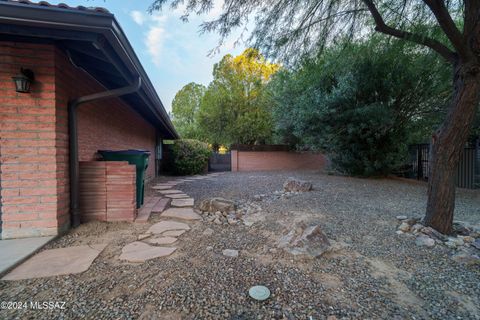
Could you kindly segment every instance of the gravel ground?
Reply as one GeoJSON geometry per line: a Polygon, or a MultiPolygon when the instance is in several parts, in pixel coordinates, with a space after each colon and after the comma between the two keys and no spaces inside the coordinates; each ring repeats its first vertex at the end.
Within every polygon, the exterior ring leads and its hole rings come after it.
{"type": "MultiPolygon", "coordinates": [[[[425,210],[426,189],[424,184],[410,181],[385,179],[378,180],[337,177],[310,172],[254,173],[228,173],[213,179],[182,183],[177,188],[194,197],[196,205],[204,198],[218,196],[233,200],[251,202],[261,207],[261,211],[253,216],[256,222],[253,226],[198,223],[179,240],[178,250],[171,257],[151,260],[142,264],[125,263],[117,259],[123,245],[130,243],[151,225],[88,223],[50,244],[48,248],[108,242],[108,246],[85,273],[75,275],[10,282],[0,281],[0,301],[66,301],[67,310],[0,310],[0,318],[37,319],[61,318],[118,319],[324,319],[329,316],[344,319],[480,319],[480,270],[478,266],[463,266],[448,258],[453,251],[442,246],[431,248],[417,247],[412,238],[394,233],[398,225],[395,215],[421,216],[425,210]],[[320,224],[328,237],[343,245],[342,249],[313,260],[296,258],[275,248],[275,242],[299,221],[320,224]],[[313,182],[314,191],[279,199],[273,198],[273,192],[282,188],[283,181],[291,176],[313,182]],[[248,288],[257,284],[267,285],[272,292],[271,298],[262,303],[252,301],[247,294],[248,288]],[[235,249],[241,252],[237,258],[223,257],[222,249],[235,249]],[[213,235],[202,235],[207,227],[214,230],[213,235]],[[266,196],[260,202],[257,196],[262,194],[266,196]]],[[[459,190],[457,197],[456,219],[476,223],[480,223],[480,191],[459,190]]],[[[160,219],[154,216],[152,223],[160,219]]]]}

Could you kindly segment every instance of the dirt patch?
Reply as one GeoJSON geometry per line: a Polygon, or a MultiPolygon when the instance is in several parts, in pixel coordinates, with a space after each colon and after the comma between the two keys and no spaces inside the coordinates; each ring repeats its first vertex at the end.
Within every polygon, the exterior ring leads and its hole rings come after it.
{"type": "Polygon", "coordinates": [[[387,281],[388,287],[386,291],[387,294],[393,294],[393,300],[406,308],[413,308],[419,313],[424,315],[422,310],[423,300],[411,291],[403,281],[411,278],[411,274],[403,270],[401,270],[383,261],[376,259],[367,259],[367,261],[371,267],[373,276],[378,279],[384,279],[387,281]]]}
{"type": "Polygon", "coordinates": [[[467,310],[473,315],[477,317],[480,317],[480,302],[478,297],[467,297],[457,292],[451,291],[447,291],[447,293],[452,299],[454,301],[460,305],[463,308],[467,310]]]}

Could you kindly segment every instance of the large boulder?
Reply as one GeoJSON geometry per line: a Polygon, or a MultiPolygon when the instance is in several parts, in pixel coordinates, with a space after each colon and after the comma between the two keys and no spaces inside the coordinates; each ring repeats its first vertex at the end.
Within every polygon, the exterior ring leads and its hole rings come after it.
{"type": "Polygon", "coordinates": [[[316,258],[331,250],[332,246],[326,235],[322,231],[320,225],[307,225],[303,222],[299,222],[296,227],[278,241],[278,247],[294,255],[304,255],[316,258]]]}
{"type": "Polygon", "coordinates": [[[310,182],[305,181],[293,178],[289,178],[283,183],[283,188],[285,192],[306,192],[312,190],[312,183],[310,182]]]}
{"type": "Polygon", "coordinates": [[[235,204],[233,201],[218,197],[214,197],[216,198],[211,198],[203,200],[200,204],[199,209],[204,212],[208,212],[213,213],[218,212],[218,211],[227,213],[230,212],[235,211],[235,204]]]}

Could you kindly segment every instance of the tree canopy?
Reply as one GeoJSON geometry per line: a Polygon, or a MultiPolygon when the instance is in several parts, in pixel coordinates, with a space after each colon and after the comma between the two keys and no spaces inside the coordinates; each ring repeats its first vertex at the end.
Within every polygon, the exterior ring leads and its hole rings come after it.
{"type": "Polygon", "coordinates": [[[278,65],[270,63],[255,49],[246,49],[241,55],[234,57],[230,55],[224,56],[221,61],[214,66],[213,75],[214,79],[209,85],[201,103],[198,114],[197,123],[202,132],[203,137],[209,142],[216,145],[229,145],[233,143],[251,143],[268,141],[272,135],[272,127],[270,107],[265,88],[271,76],[279,69],[278,65]]]}
{"type": "MultiPolygon", "coordinates": [[[[398,38],[403,39],[431,48],[449,61],[453,61],[457,52],[462,46],[460,28],[470,32],[479,27],[475,22],[477,9],[479,5],[476,0],[453,1],[429,0],[378,0],[297,0],[245,1],[225,0],[222,12],[216,19],[204,22],[201,26],[202,32],[217,32],[220,36],[220,44],[236,29],[246,29],[251,20],[255,20],[255,27],[250,34],[249,42],[252,46],[260,49],[267,56],[287,59],[299,57],[306,53],[313,53],[338,39],[349,38],[360,38],[373,30],[398,38]]],[[[175,8],[182,4],[186,5],[182,19],[187,20],[190,14],[201,14],[209,11],[214,5],[214,0],[154,0],[149,11],[161,10],[166,3],[175,8]]]]}
{"type": "Polygon", "coordinates": [[[196,118],[201,102],[206,91],[206,86],[192,82],[184,86],[175,96],[172,102],[172,121],[182,138],[187,139],[194,139],[200,137],[199,128],[197,127],[196,118]]]}

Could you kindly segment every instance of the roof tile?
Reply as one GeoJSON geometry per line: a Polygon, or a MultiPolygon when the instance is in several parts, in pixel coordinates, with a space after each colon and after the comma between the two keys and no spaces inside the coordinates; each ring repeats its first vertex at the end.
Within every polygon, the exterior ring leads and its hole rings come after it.
{"type": "Polygon", "coordinates": [[[52,4],[46,1],[32,2],[34,1],[24,0],[0,0],[1,1],[7,2],[14,3],[26,4],[36,6],[50,7],[64,9],[69,10],[88,11],[100,13],[106,13],[106,14],[110,13],[106,8],[100,7],[87,7],[79,5],[80,6],[73,7],[68,5],[64,3],[60,3],[57,5],[52,4]]]}

